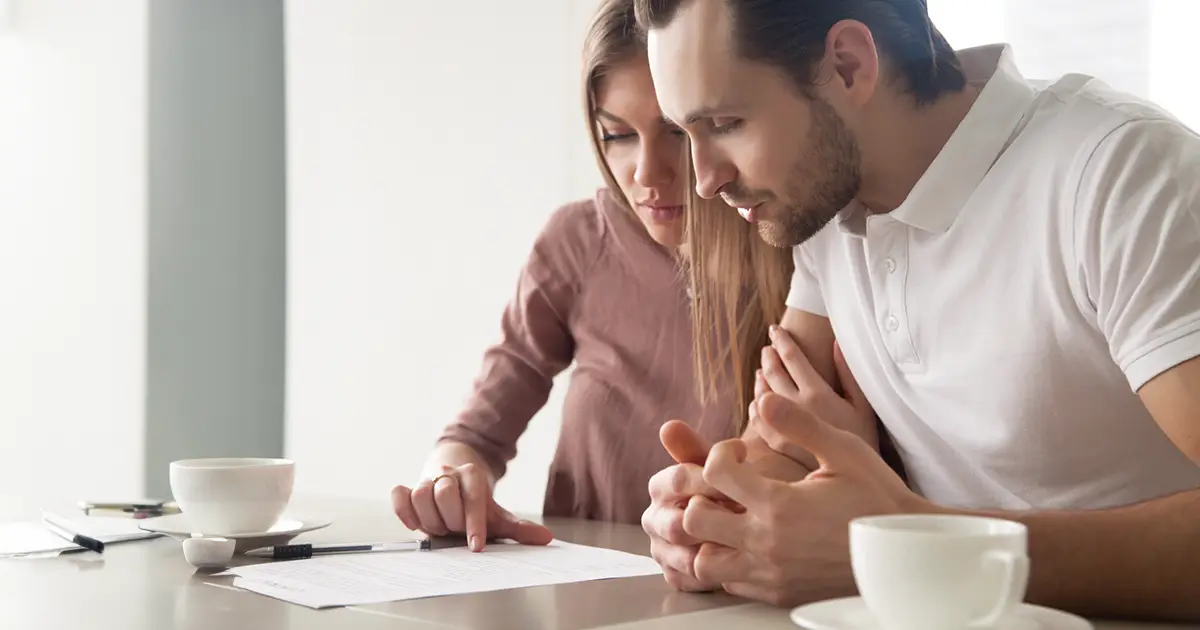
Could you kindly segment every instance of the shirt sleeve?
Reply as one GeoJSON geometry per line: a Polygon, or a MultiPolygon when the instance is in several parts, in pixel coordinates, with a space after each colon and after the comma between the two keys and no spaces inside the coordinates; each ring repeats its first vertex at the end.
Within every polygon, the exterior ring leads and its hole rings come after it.
{"type": "Polygon", "coordinates": [[[1134,391],[1161,373],[1200,354],[1200,138],[1178,122],[1166,119],[1128,121],[1102,139],[1085,167],[1077,197],[1075,220],[1075,246],[1085,287],[1099,329],[1108,342],[1110,352],[1134,391]]]}
{"type": "Polygon", "coordinates": [[[545,405],[552,388],[554,378],[573,362],[575,346],[570,327],[570,317],[585,275],[598,248],[600,226],[593,206],[571,205],[557,211],[538,237],[517,282],[515,293],[502,315],[500,339],[486,350],[469,399],[459,416],[444,429],[437,442],[454,441],[473,447],[489,464],[499,479],[504,474],[508,463],[516,454],[516,444],[534,415],[545,405]]]}
{"type": "Polygon", "coordinates": [[[828,317],[827,311],[819,283],[815,274],[809,257],[805,251],[803,245],[793,247],[794,267],[790,288],[786,300],[786,305],[791,308],[808,312],[819,316],[828,317]]]}

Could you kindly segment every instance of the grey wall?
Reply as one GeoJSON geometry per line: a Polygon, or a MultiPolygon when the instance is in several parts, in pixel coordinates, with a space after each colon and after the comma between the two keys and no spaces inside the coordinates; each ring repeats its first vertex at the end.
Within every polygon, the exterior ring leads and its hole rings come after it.
{"type": "Polygon", "coordinates": [[[286,252],[284,40],[283,0],[154,0],[149,3],[148,309],[145,489],[150,496],[170,497],[167,475],[169,462],[178,458],[233,455],[280,456],[283,450],[286,252]]]}

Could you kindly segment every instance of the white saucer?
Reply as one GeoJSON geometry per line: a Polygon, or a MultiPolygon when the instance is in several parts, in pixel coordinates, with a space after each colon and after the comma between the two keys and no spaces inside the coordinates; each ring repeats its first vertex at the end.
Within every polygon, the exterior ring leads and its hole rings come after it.
{"type": "Polygon", "coordinates": [[[189,526],[186,514],[176,514],[142,520],[138,527],[143,530],[166,535],[181,541],[192,537],[193,533],[199,533],[209,536],[218,536],[236,541],[235,553],[243,553],[248,550],[261,547],[286,544],[298,535],[327,527],[332,523],[328,520],[303,520],[284,516],[266,532],[231,534],[215,532],[197,532],[189,526]]]}
{"type": "MultiPolygon", "coordinates": [[[[796,608],[791,611],[790,618],[797,625],[808,630],[882,630],[882,626],[868,609],[861,597],[849,597],[818,602],[796,608]]],[[[1013,614],[991,628],[991,630],[1094,630],[1092,624],[1081,617],[1053,609],[1022,603],[1013,614]]]]}

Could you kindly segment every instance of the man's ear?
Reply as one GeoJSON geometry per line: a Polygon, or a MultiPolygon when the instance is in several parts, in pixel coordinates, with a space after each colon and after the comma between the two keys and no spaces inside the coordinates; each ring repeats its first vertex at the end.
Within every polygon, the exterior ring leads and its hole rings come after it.
{"type": "Polygon", "coordinates": [[[854,20],[843,20],[833,25],[827,36],[825,54],[822,64],[819,85],[833,92],[830,96],[851,105],[862,106],[873,96],[877,87],[881,71],[879,55],[870,29],[864,23],[854,20]]]}

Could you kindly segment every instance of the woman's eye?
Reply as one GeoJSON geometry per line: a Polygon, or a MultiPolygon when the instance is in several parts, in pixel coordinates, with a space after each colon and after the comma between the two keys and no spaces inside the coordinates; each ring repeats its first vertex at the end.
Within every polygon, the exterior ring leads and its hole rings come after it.
{"type": "Polygon", "coordinates": [[[602,141],[605,143],[613,143],[627,140],[638,137],[635,132],[619,133],[611,133],[606,131],[602,133],[602,141]]]}

